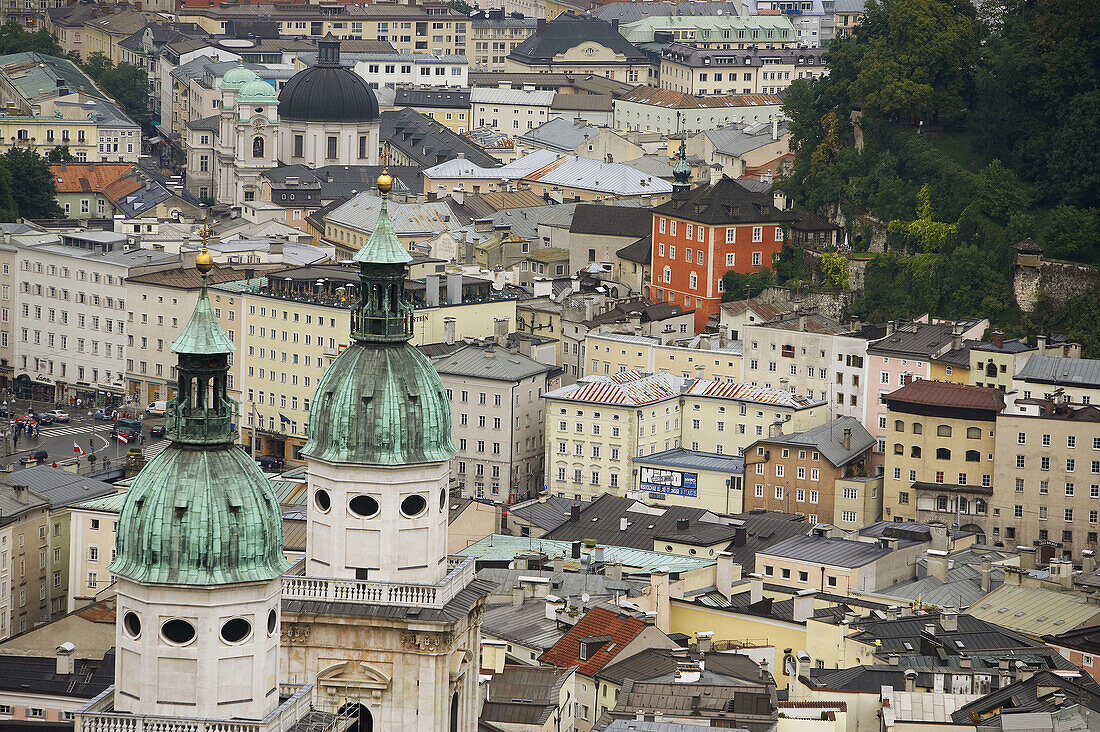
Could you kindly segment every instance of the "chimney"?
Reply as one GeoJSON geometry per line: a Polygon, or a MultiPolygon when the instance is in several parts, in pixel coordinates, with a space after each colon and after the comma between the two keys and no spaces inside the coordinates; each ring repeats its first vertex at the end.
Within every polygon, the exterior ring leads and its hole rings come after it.
{"type": "Polygon", "coordinates": [[[805,622],[814,616],[814,597],[817,591],[814,589],[806,589],[798,592],[793,599],[793,620],[797,622],[805,622]]]}
{"type": "Polygon", "coordinates": [[[1033,570],[1036,566],[1036,548],[1028,546],[1018,546],[1017,549],[1020,557],[1019,568],[1025,570],[1033,570]]]}
{"type": "Polygon", "coordinates": [[[539,18],[536,23],[536,35],[541,34],[545,31],[546,26],[546,22],[545,18],[539,18]]]}
{"type": "Polygon", "coordinates": [[[614,18],[611,20],[612,28],[617,32],[618,32],[619,24],[620,22],[618,18],[614,18]]]}
{"type": "Polygon", "coordinates": [[[912,693],[915,689],[915,683],[918,673],[915,669],[910,668],[904,672],[905,682],[905,691],[912,693]]]}
{"type": "Polygon", "coordinates": [[[507,347],[509,328],[509,319],[506,317],[494,319],[494,341],[499,347],[507,347]]]}
{"type": "Polygon", "coordinates": [[[980,569],[980,586],[983,593],[988,593],[991,589],[991,582],[992,562],[991,558],[987,556],[983,556],[981,560],[980,569]]]}
{"type": "Polygon", "coordinates": [[[732,553],[725,551],[719,551],[717,555],[716,566],[716,577],[715,584],[718,591],[729,600],[732,594],[732,586],[734,578],[734,565],[732,553]]]}
{"type": "Polygon", "coordinates": [[[928,576],[933,577],[942,582],[947,582],[948,578],[948,561],[947,552],[933,549],[927,552],[926,560],[926,564],[928,576]]]}
{"type": "Polygon", "coordinates": [[[65,642],[56,647],[56,675],[71,675],[75,673],[75,659],[74,655],[75,647],[73,643],[69,642],[65,642]]]}
{"type": "Polygon", "coordinates": [[[620,531],[626,531],[628,527],[629,522],[627,516],[620,517],[619,528],[620,531]]]}
{"type": "Polygon", "coordinates": [[[729,328],[727,324],[719,324],[718,328],[719,332],[719,348],[727,348],[729,343],[729,328]]]}
{"type": "Polygon", "coordinates": [[[1054,560],[1050,562],[1049,569],[1051,580],[1057,582],[1062,590],[1071,590],[1073,587],[1073,565],[1069,561],[1063,560],[1054,560]]]}
{"type": "Polygon", "coordinates": [[[1096,568],[1095,553],[1091,550],[1082,550],[1082,569],[1084,573],[1092,573],[1096,568]]]}
{"type": "Polygon", "coordinates": [[[463,300],[463,277],[462,273],[447,273],[447,303],[453,305],[458,304],[462,304],[463,300]]]}
{"type": "Polygon", "coordinates": [[[930,522],[929,525],[931,537],[931,549],[946,553],[949,549],[950,544],[949,542],[947,526],[941,522],[930,522]]]}
{"type": "Polygon", "coordinates": [[[696,364],[694,368],[695,378],[698,380],[703,380],[705,377],[705,370],[704,365],[700,364],[696,364]]]}
{"type": "Polygon", "coordinates": [[[951,341],[951,350],[956,351],[960,349],[962,340],[960,328],[957,324],[952,326],[951,341]]]}
{"type": "Polygon", "coordinates": [[[581,559],[581,541],[574,541],[571,545],[571,559],[581,559]]]}
{"type": "Polygon", "coordinates": [[[481,641],[482,651],[481,665],[483,669],[490,670],[496,673],[502,672],[506,663],[506,649],[507,643],[504,641],[499,641],[486,638],[481,641]]]}
{"type": "Polygon", "coordinates": [[[683,531],[687,531],[689,527],[690,523],[689,518],[678,518],[676,522],[676,529],[678,532],[683,531]]]}
{"type": "Polygon", "coordinates": [[[518,606],[523,604],[525,597],[525,592],[522,586],[518,585],[512,588],[512,602],[513,606],[518,606]]]}
{"type": "Polygon", "coordinates": [[[939,620],[940,626],[944,632],[957,632],[958,628],[958,615],[952,610],[945,609],[941,612],[939,620]]]}
{"type": "Polygon", "coordinates": [[[1047,337],[1044,335],[1036,335],[1036,343],[1039,356],[1040,355],[1044,355],[1046,350],[1046,345],[1047,337]]]}
{"type": "Polygon", "coordinates": [[[778,141],[779,137],[779,120],[777,115],[773,115],[771,122],[771,133],[773,141],[778,141]]]}
{"type": "Polygon", "coordinates": [[[444,318],[444,342],[449,345],[454,345],[456,338],[456,319],[453,317],[444,318]]]}
{"type": "Polygon", "coordinates": [[[429,274],[426,278],[425,300],[428,307],[437,307],[440,303],[440,278],[438,274],[429,274]]]}
{"type": "Polygon", "coordinates": [[[1004,342],[1004,333],[1000,330],[992,332],[992,342],[995,347],[999,349],[1003,348],[1004,342]]]}
{"type": "Polygon", "coordinates": [[[713,631],[698,631],[696,635],[698,646],[698,652],[701,654],[706,654],[711,652],[713,647],[713,631]]]}
{"type": "Polygon", "coordinates": [[[747,539],[747,528],[744,526],[735,527],[734,536],[734,546],[745,546],[747,539]]]}
{"type": "Polygon", "coordinates": [[[552,568],[555,573],[560,573],[564,571],[564,555],[560,555],[554,557],[552,561],[552,568]]]}
{"type": "Polygon", "coordinates": [[[750,577],[750,603],[759,603],[763,598],[763,576],[757,573],[753,573],[749,575],[750,577]]]}
{"type": "Polygon", "coordinates": [[[545,617],[549,620],[556,620],[558,616],[558,610],[564,609],[566,605],[565,600],[554,595],[550,594],[545,596],[545,617]]]}
{"type": "Polygon", "coordinates": [[[574,503],[570,507],[569,521],[573,523],[579,522],[580,514],[580,504],[574,503]]]}
{"type": "Polygon", "coordinates": [[[851,451],[851,446],[852,428],[845,428],[843,431],[843,446],[845,451],[851,451]]]}

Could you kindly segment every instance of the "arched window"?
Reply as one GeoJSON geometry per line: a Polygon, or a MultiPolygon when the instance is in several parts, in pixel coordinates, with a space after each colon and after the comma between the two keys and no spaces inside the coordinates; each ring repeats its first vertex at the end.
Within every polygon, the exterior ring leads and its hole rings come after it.
{"type": "Polygon", "coordinates": [[[895,420],[895,431],[900,432],[904,432],[904,420],[895,420]]]}
{"type": "Polygon", "coordinates": [[[998,374],[998,369],[996,364],[991,361],[987,363],[985,371],[987,377],[996,377],[998,374]]]}
{"type": "Polygon", "coordinates": [[[968,513],[968,504],[967,499],[960,497],[957,498],[958,504],[958,511],[961,513],[968,513]]]}
{"type": "Polygon", "coordinates": [[[252,156],[258,158],[264,157],[264,149],[265,141],[263,137],[258,136],[253,139],[253,145],[252,156]]]}
{"type": "Polygon", "coordinates": [[[938,448],[936,451],[936,459],[943,460],[950,460],[951,456],[951,451],[947,448],[938,448]]]}
{"type": "Polygon", "coordinates": [[[987,506],[986,502],[982,499],[975,499],[974,506],[974,511],[976,514],[983,515],[987,513],[987,506]]]}
{"type": "Polygon", "coordinates": [[[937,425],[937,435],[941,437],[952,437],[952,428],[948,425],[937,425]]]}
{"type": "Polygon", "coordinates": [[[922,423],[914,422],[912,428],[912,432],[915,434],[923,434],[923,428],[922,423]]]}
{"type": "Polygon", "coordinates": [[[922,452],[920,446],[913,446],[911,449],[911,457],[916,458],[920,458],[922,452]]]}
{"type": "Polygon", "coordinates": [[[965,454],[965,460],[968,462],[980,462],[980,452],[977,450],[967,450],[965,454]]]}
{"type": "Polygon", "coordinates": [[[967,430],[967,435],[966,435],[968,439],[980,439],[982,432],[981,428],[977,427],[968,427],[967,430]]]}
{"type": "Polygon", "coordinates": [[[898,455],[902,455],[904,453],[904,449],[903,445],[899,443],[894,443],[894,454],[898,455]]]}
{"type": "Polygon", "coordinates": [[[945,496],[937,496],[937,510],[942,511],[948,510],[948,498],[945,496]]]}

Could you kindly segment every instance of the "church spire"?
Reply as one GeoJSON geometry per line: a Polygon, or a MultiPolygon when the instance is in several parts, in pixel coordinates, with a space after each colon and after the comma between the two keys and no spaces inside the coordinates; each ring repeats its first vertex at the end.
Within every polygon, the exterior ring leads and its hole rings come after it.
{"type": "Polygon", "coordinates": [[[235,439],[236,403],[227,396],[228,357],[235,349],[233,342],[221,328],[210,302],[207,290],[207,277],[213,266],[213,257],[207,252],[206,242],[209,230],[205,223],[202,232],[203,246],[195,265],[201,277],[200,293],[190,320],[170,348],[178,354],[177,381],[177,395],[168,412],[166,428],[167,437],[174,442],[201,445],[232,443],[235,439]]]}
{"type": "Polygon", "coordinates": [[[680,134],[680,146],[678,154],[678,159],[673,168],[674,183],[673,184],[674,193],[685,193],[690,190],[691,185],[690,183],[691,169],[686,159],[686,134],[681,124],[681,116],[679,112],[677,114],[677,124],[680,134]]]}
{"type": "Polygon", "coordinates": [[[377,179],[377,187],[382,200],[378,218],[370,237],[351,260],[359,264],[360,276],[360,299],[352,309],[351,320],[351,334],[354,339],[367,342],[389,342],[408,341],[412,334],[413,306],[403,298],[407,263],[413,259],[398,238],[388,214],[388,194],[392,187],[392,179],[386,166],[382,173],[377,179]]]}

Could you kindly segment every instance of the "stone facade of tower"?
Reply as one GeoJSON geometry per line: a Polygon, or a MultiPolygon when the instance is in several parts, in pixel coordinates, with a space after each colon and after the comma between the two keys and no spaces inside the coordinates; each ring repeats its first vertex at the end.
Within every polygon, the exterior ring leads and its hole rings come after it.
{"type": "MultiPolygon", "coordinates": [[[[447,556],[447,489],[453,446],[450,435],[450,408],[442,382],[428,360],[409,344],[413,312],[403,293],[406,264],[412,258],[398,242],[384,205],[371,237],[354,258],[360,269],[360,300],[352,309],[352,343],[333,363],[316,388],[306,446],[308,499],[305,575],[286,579],[283,597],[283,656],[288,681],[316,680],[316,705],[326,710],[356,709],[362,716],[361,728],[473,731],[477,728],[481,614],[489,586],[475,577],[472,559],[447,556]]],[[[389,191],[389,175],[378,179],[383,195],[389,191]]]]}

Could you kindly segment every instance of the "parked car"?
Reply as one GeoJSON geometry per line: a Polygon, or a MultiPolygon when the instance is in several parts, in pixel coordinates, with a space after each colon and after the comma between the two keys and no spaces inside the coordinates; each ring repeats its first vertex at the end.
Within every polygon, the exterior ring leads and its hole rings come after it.
{"type": "Polygon", "coordinates": [[[45,413],[56,422],[61,423],[66,423],[70,422],[70,415],[62,410],[50,410],[52,411],[45,413]]]}
{"type": "Polygon", "coordinates": [[[276,456],[268,455],[261,455],[256,458],[256,461],[262,469],[272,471],[280,470],[284,467],[284,463],[283,459],[276,456]]]}
{"type": "Polygon", "coordinates": [[[151,439],[156,438],[163,438],[165,434],[165,425],[159,425],[150,428],[149,432],[149,436],[151,439]]]}
{"type": "Polygon", "coordinates": [[[94,419],[98,421],[106,421],[110,420],[110,415],[103,409],[97,409],[94,413],[94,419]]]}
{"type": "Polygon", "coordinates": [[[23,465],[27,465],[33,462],[41,463],[48,459],[47,451],[43,449],[38,449],[40,450],[33,451],[19,458],[19,462],[23,465]]]}

